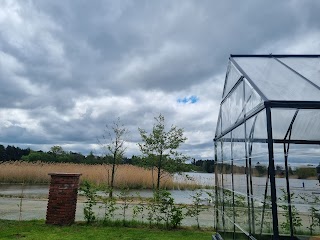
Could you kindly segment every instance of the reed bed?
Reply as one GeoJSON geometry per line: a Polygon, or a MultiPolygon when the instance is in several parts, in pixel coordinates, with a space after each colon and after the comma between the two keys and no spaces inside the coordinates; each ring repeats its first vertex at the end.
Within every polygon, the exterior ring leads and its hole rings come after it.
{"type": "MultiPolygon", "coordinates": [[[[69,163],[51,163],[37,162],[11,161],[9,162],[4,162],[0,163],[0,183],[15,183],[38,184],[49,184],[50,180],[48,173],[54,173],[58,172],[69,173],[81,173],[80,181],[82,182],[86,180],[91,182],[99,186],[105,186],[109,184],[111,177],[111,173],[112,165],[104,164],[96,165],[92,165],[69,163]]],[[[127,187],[131,189],[152,189],[153,182],[156,183],[156,175],[154,175],[154,179],[152,179],[152,172],[151,170],[131,165],[118,165],[116,169],[115,182],[115,188],[127,187]]],[[[172,175],[166,174],[161,180],[161,187],[168,189],[179,189],[196,188],[195,184],[174,183],[172,175]]]]}

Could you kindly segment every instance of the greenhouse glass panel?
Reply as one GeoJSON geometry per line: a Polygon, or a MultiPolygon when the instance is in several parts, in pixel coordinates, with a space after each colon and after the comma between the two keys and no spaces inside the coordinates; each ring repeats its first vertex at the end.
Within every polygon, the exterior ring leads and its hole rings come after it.
{"type": "MultiPolygon", "coordinates": [[[[318,163],[318,157],[317,150],[319,149],[319,145],[300,145],[290,144],[290,148],[286,148],[287,152],[285,153],[283,148],[283,144],[276,144],[275,147],[277,154],[275,154],[277,195],[279,227],[280,234],[285,235],[290,235],[291,233],[296,236],[307,233],[311,235],[316,235],[320,233],[320,229],[314,227],[317,221],[314,217],[316,212],[320,211],[319,205],[318,186],[319,182],[311,177],[316,178],[316,171],[315,167],[318,163]],[[281,149],[283,150],[281,154],[281,149]]],[[[287,143],[285,147],[289,147],[287,143]]]]}
{"type": "Polygon", "coordinates": [[[276,139],[283,139],[285,138],[287,133],[289,130],[290,123],[294,120],[294,117],[297,110],[295,109],[284,109],[280,108],[282,109],[272,109],[272,126],[273,138],[276,139]]]}
{"type": "Polygon", "coordinates": [[[225,100],[221,106],[222,126],[222,131],[223,131],[232,126],[239,120],[243,118],[243,82],[241,82],[225,100]]]}
{"type": "Polygon", "coordinates": [[[266,132],[267,127],[266,118],[266,114],[265,110],[262,110],[247,120],[248,121],[249,121],[246,128],[248,133],[252,126],[253,128],[254,140],[258,140],[264,142],[268,141],[267,140],[267,130],[266,132]]]}
{"type": "Polygon", "coordinates": [[[232,150],[231,146],[232,142],[230,141],[231,137],[231,132],[223,137],[228,140],[223,142],[223,162],[221,166],[220,170],[223,176],[223,191],[222,193],[223,197],[222,202],[223,200],[224,218],[224,229],[228,229],[226,230],[231,231],[233,230],[233,222],[232,218],[233,214],[233,201],[232,203],[233,184],[232,180],[233,162],[231,158],[232,153],[231,150],[232,150]]]}
{"type": "Polygon", "coordinates": [[[273,58],[268,57],[253,57],[249,58],[242,57],[238,58],[234,58],[239,65],[246,73],[249,77],[266,96],[270,100],[285,100],[308,101],[320,101],[320,91],[304,79],[273,58]]]}
{"type": "Polygon", "coordinates": [[[237,82],[240,78],[241,76],[240,72],[236,69],[232,63],[230,61],[229,66],[229,70],[226,78],[226,82],[224,91],[223,98],[227,95],[237,82]]]}
{"type": "Polygon", "coordinates": [[[315,84],[320,87],[320,58],[301,58],[295,57],[297,58],[279,58],[279,60],[287,65],[291,68],[293,69],[303,76],[311,81],[315,84]]]}
{"type": "Polygon", "coordinates": [[[320,140],[320,110],[318,109],[272,109],[273,139],[279,139],[290,138],[292,140],[320,140]],[[289,128],[292,121],[292,131],[290,137],[289,135],[289,128]]]}
{"type": "Polygon", "coordinates": [[[245,91],[245,99],[244,103],[245,111],[247,114],[251,112],[251,110],[255,109],[261,102],[262,104],[262,99],[261,97],[250,85],[246,79],[244,79],[245,91]]]}
{"type": "Polygon", "coordinates": [[[223,145],[222,141],[217,141],[215,144],[215,148],[217,159],[217,161],[215,165],[216,181],[217,190],[216,199],[216,204],[215,202],[217,212],[216,213],[216,225],[218,229],[223,229],[223,228],[225,224],[222,223],[224,222],[223,215],[223,209],[224,211],[223,204],[223,174],[222,170],[223,164],[223,155],[222,153],[223,145]]]}
{"type": "Polygon", "coordinates": [[[312,140],[320,140],[320,109],[300,109],[293,124],[293,127],[291,139],[312,140]]]}
{"type": "Polygon", "coordinates": [[[221,119],[221,112],[219,112],[219,116],[216,129],[216,135],[215,133],[216,138],[218,135],[219,137],[222,132],[222,131],[221,122],[222,124],[221,119]]]}
{"type": "Polygon", "coordinates": [[[241,125],[232,131],[233,141],[233,147],[234,169],[233,167],[234,186],[235,192],[234,190],[235,220],[236,224],[242,229],[246,231],[249,230],[248,226],[250,214],[249,216],[248,201],[249,200],[248,193],[248,185],[249,179],[246,173],[247,172],[246,151],[246,144],[244,140],[245,138],[245,125],[241,125]]]}

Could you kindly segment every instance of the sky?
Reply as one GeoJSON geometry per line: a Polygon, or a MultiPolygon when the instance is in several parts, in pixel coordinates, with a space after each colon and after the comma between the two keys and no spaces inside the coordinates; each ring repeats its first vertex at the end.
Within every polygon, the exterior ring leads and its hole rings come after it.
{"type": "Polygon", "coordinates": [[[180,148],[181,152],[195,159],[214,159],[213,141],[228,61],[230,54],[320,54],[320,1],[307,0],[267,1],[246,0],[242,1],[192,0],[160,1],[138,0],[134,1],[126,0],[99,1],[71,0],[60,1],[44,0],[33,1],[27,0],[1,0],[0,5],[0,144],[47,151],[54,145],[61,145],[65,150],[87,154],[91,151],[97,154],[102,153],[97,139],[101,139],[106,125],[111,126],[118,117],[128,130],[126,156],[140,155],[137,143],[141,141],[138,128],[142,128],[150,132],[154,123],[154,117],[163,114],[168,127],[174,125],[184,129],[187,140],[180,148]]]}

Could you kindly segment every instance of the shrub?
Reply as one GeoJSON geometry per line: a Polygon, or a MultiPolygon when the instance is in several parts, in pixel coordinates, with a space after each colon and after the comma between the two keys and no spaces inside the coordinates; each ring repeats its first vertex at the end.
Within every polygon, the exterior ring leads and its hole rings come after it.
{"type": "Polygon", "coordinates": [[[298,177],[300,179],[306,179],[311,177],[315,177],[317,176],[316,169],[314,168],[307,167],[303,167],[301,168],[297,168],[295,172],[295,173],[298,177]]]}

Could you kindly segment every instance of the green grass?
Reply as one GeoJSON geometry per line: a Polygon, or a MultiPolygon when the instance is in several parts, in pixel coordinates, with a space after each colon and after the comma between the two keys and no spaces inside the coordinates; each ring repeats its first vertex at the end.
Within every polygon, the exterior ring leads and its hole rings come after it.
{"type": "Polygon", "coordinates": [[[34,220],[36,221],[18,221],[0,220],[0,239],[32,239],[34,240],[39,239],[43,240],[62,239],[75,239],[79,240],[84,239],[88,239],[92,240],[97,239],[119,240],[117,239],[132,240],[141,240],[145,239],[156,240],[162,240],[163,239],[168,240],[172,239],[177,240],[181,239],[182,240],[194,239],[198,240],[205,239],[211,239],[212,231],[203,231],[191,229],[165,230],[142,227],[138,228],[120,227],[115,227],[103,226],[103,224],[89,225],[82,223],[77,223],[71,226],[63,226],[65,227],[57,226],[47,225],[42,221],[34,220]]]}

